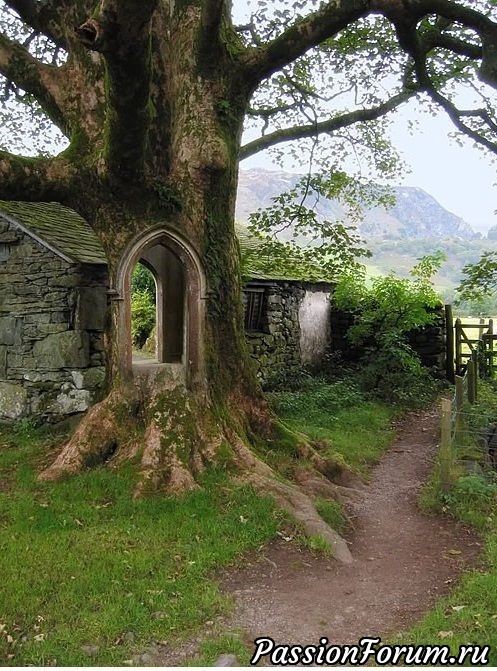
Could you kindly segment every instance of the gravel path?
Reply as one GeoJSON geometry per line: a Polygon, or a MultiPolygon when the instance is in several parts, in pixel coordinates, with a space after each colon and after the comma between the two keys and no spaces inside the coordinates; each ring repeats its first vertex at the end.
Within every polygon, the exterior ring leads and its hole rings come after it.
{"type": "Polygon", "coordinates": [[[283,541],[269,547],[264,559],[226,575],[223,581],[224,589],[235,597],[236,609],[229,625],[246,631],[249,639],[268,634],[280,643],[314,643],[322,635],[338,643],[351,643],[366,635],[383,635],[399,630],[418,619],[438,598],[449,590],[451,582],[467,567],[474,565],[481,547],[474,533],[449,519],[422,513],[417,504],[420,489],[430,475],[436,450],[438,423],[438,414],[431,410],[410,415],[399,427],[397,439],[380,463],[373,471],[370,483],[364,487],[360,500],[354,503],[355,528],[350,545],[354,562],[347,566],[323,559],[311,558],[283,541]]]}

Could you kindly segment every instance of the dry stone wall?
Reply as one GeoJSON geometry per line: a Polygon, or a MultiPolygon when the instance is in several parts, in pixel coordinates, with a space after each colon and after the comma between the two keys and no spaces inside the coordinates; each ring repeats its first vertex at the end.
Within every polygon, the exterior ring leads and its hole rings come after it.
{"type": "Polygon", "coordinates": [[[104,266],[85,266],[68,262],[12,224],[0,219],[0,420],[11,421],[34,415],[54,422],[68,415],[85,411],[98,396],[105,380],[105,365],[103,339],[107,309],[106,270],[104,266]]]}
{"type": "MultiPolygon", "coordinates": [[[[445,313],[444,307],[441,305],[434,309],[436,315],[433,323],[410,333],[407,338],[408,343],[419,356],[422,364],[431,370],[436,377],[443,379],[445,375],[446,365],[446,336],[445,313]]],[[[340,352],[345,361],[357,362],[362,354],[361,349],[352,346],[346,337],[347,331],[354,324],[355,316],[351,313],[333,308],[331,314],[331,327],[330,352],[340,352]]]]}
{"type": "Polygon", "coordinates": [[[331,285],[323,283],[289,282],[279,281],[265,284],[262,327],[260,332],[247,332],[246,336],[250,352],[257,370],[258,377],[264,385],[285,372],[303,366],[314,368],[321,364],[329,348],[331,307],[329,299],[331,285]]]}
{"type": "Polygon", "coordinates": [[[300,284],[281,282],[267,285],[265,291],[262,330],[258,332],[247,331],[246,336],[249,350],[257,371],[257,375],[263,385],[269,382],[272,376],[276,376],[282,371],[290,369],[300,365],[301,360],[300,343],[299,307],[306,291],[300,284]]]}

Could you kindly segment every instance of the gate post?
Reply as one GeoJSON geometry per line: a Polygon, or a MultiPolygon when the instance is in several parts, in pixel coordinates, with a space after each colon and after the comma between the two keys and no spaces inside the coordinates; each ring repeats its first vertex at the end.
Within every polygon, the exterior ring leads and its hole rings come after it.
{"type": "Polygon", "coordinates": [[[445,322],[446,344],[446,378],[451,384],[455,384],[454,353],[454,330],[452,306],[450,305],[445,305],[445,322]]]}

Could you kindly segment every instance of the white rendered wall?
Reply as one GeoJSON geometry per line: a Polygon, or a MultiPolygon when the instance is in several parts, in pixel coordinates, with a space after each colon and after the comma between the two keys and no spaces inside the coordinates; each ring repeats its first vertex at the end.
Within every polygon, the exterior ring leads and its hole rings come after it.
{"type": "Polygon", "coordinates": [[[331,312],[330,295],[328,291],[316,290],[311,290],[307,289],[299,308],[300,338],[301,357],[303,365],[316,365],[320,363],[329,345],[331,332],[330,317],[331,312]]]}

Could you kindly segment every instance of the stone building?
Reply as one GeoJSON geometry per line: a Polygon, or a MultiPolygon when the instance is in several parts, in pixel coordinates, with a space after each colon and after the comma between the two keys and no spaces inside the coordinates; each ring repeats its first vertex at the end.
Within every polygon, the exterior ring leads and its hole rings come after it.
{"type": "Polygon", "coordinates": [[[107,269],[105,257],[96,237],[83,219],[73,211],[54,203],[31,204],[16,202],[0,202],[0,420],[15,420],[27,416],[41,416],[56,419],[86,410],[97,398],[105,377],[103,333],[107,316],[107,269]]]}
{"type": "MultiPolygon", "coordinates": [[[[105,381],[104,333],[112,299],[122,303],[122,329],[124,336],[119,343],[122,356],[132,366],[168,365],[175,383],[187,382],[187,373],[197,368],[201,311],[207,290],[195,268],[194,252],[186,247],[174,232],[160,229],[152,232],[147,240],[136,242],[121,273],[120,285],[110,287],[105,254],[94,232],[76,212],[55,203],[0,202],[0,421],[12,421],[27,417],[40,417],[49,421],[57,421],[69,415],[84,412],[102,393],[105,381]],[[131,349],[130,272],[138,261],[152,271],[156,286],[157,343],[153,359],[144,361],[134,356],[131,349]]],[[[312,284],[255,272],[248,278],[244,293],[247,339],[262,382],[278,370],[301,364],[313,366],[318,364],[329,343],[330,286],[322,283],[312,284]]]]}
{"type": "Polygon", "coordinates": [[[324,282],[305,282],[253,273],[257,277],[251,277],[244,287],[245,321],[245,329],[250,353],[256,364],[258,376],[263,384],[269,382],[272,377],[277,377],[283,371],[298,367],[318,368],[330,346],[331,328],[331,315],[330,292],[333,286],[324,282]]]}

